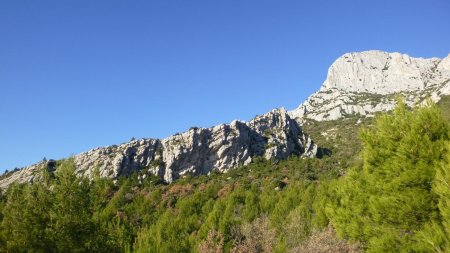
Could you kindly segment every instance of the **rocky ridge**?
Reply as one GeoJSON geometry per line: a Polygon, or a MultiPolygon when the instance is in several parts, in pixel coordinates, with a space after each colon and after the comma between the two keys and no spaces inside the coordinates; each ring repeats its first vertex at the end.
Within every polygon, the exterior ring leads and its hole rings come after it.
{"type": "MultiPolygon", "coordinates": [[[[195,175],[206,174],[212,171],[225,172],[232,168],[250,163],[254,157],[262,156],[268,159],[284,159],[291,155],[298,155],[308,157],[314,157],[317,153],[317,147],[308,136],[304,134],[297,122],[291,118],[284,109],[275,109],[268,113],[257,117],[248,122],[238,121],[209,128],[192,128],[183,133],[174,135],[162,140],[156,139],[147,139],[135,140],[119,145],[97,148],[74,156],[77,175],[91,178],[97,169],[101,177],[116,178],[121,175],[128,175],[135,171],[141,171],[145,175],[150,174],[159,176],[169,183],[178,178],[188,175],[195,175]]],[[[0,188],[5,188],[13,182],[32,182],[40,178],[40,168],[47,166],[43,162],[23,168],[0,181],[0,188]]]]}
{"type": "Polygon", "coordinates": [[[329,69],[327,77],[319,91],[312,95],[296,109],[289,111],[290,115],[301,123],[309,119],[320,121],[335,120],[349,115],[370,116],[377,112],[390,110],[394,108],[397,94],[401,94],[409,105],[422,102],[428,97],[437,102],[441,96],[450,94],[450,55],[443,59],[435,58],[424,59],[411,57],[405,54],[384,52],[375,50],[356,53],[347,53],[336,60],[329,69]]]}
{"type": "MultiPolygon", "coordinates": [[[[358,53],[348,53],[337,59],[329,69],[327,77],[320,90],[312,95],[296,109],[287,112],[283,109],[273,110],[248,122],[238,121],[209,128],[192,128],[181,134],[177,134],[164,139],[149,139],[133,140],[127,143],[94,149],[74,156],[78,175],[91,178],[97,169],[102,177],[116,178],[121,175],[128,175],[136,171],[159,176],[169,183],[182,176],[206,174],[212,171],[225,172],[232,168],[250,163],[254,157],[262,156],[268,159],[283,159],[291,155],[297,155],[309,157],[320,155],[320,150],[299,126],[308,120],[324,121],[339,119],[349,115],[367,117],[381,111],[388,111],[394,108],[397,94],[402,94],[410,105],[421,102],[428,97],[437,102],[441,96],[450,94],[450,55],[443,59],[433,58],[427,59],[411,57],[405,54],[376,51],[367,51],[358,53]]],[[[13,182],[31,182],[40,178],[40,168],[49,164],[39,163],[10,173],[0,180],[0,188],[5,188],[13,182]]]]}

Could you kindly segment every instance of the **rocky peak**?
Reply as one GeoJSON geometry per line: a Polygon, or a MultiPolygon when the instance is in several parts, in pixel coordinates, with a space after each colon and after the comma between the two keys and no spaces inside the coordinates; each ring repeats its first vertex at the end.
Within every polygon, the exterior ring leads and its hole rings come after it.
{"type": "Polygon", "coordinates": [[[288,113],[301,122],[307,119],[312,119],[320,121],[337,119],[349,114],[358,114],[362,116],[372,116],[374,112],[391,110],[395,105],[395,94],[402,94],[406,99],[406,103],[413,104],[429,97],[436,101],[443,95],[449,94],[450,68],[450,55],[443,59],[435,58],[424,59],[411,57],[405,54],[384,52],[375,50],[356,53],[347,53],[337,59],[329,68],[327,77],[319,91],[310,96],[307,100],[296,109],[288,113]]]}
{"type": "MultiPolygon", "coordinates": [[[[182,176],[207,174],[213,171],[225,172],[238,166],[250,163],[254,157],[261,156],[267,159],[283,159],[293,154],[308,157],[317,156],[318,148],[301,129],[300,124],[309,119],[321,121],[338,119],[350,115],[371,116],[376,112],[394,109],[396,95],[401,93],[409,104],[420,102],[429,96],[437,102],[442,95],[450,95],[450,55],[444,59],[432,58],[427,59],[411,57],[405,54],[376,51],[367,51],[358,53],[348,53],[337,59],[329,69],[327,77],[319,91],[312,95],[296,109],[288,112],[283,109],[276,109],[266,114],[256,117],[249,122],[237,121],[208,128],[192,128],[183,133],[174,135],[164,139],[149,139],[133,140],[124,144],[98,148],[73,156],[79,176],[91,177],[97,169],[102,177],[116,178],[136,171],[159,176],[169,183],[182,176]]],[[[0,180],[0,188],[4,188],[13,182],[31,182],[39,178],[39,169],[44,164],[35,164],[14,172],[0,180]]]]}
{"type": "MultiPolygon", "coordinates": [[[[128,175],[135,171],[160,176],[164,181],[169,182],[186,175],[197,175],[206,174],[212,171],[225,172],[240,165],[245,165],[251,162],[254,157],[262,156],[268,159],[284,159],[293,154],[308,157],[314,157],[317,152],[317,147],[308,136],[304,134],[301,128],[296,121],[291,119],[285,109],[275,109],[268,113],[257,117],[248,122],[238,121],[209,128],[200,128],[194,127],[183,133],[174,135],[164,139],[147,139],[135,140],[119,145],[97,148],[74,156],[74,161],[79,175],[91,178],[97,169],[101,177],[116,178],[122,175],[128,175]]],[[[40,163],[24,168],[0,181],[0,188],[5,188],[13,182],[32,182],[40,177],[39,169],[44,165],[40,163]]]]}

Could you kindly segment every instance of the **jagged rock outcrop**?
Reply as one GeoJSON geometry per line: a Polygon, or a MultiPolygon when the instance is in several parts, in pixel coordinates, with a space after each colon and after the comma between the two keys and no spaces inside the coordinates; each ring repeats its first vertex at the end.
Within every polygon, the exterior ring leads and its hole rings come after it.
{"type": "MultiPolygon", "coordinates": [[[[327,77],[321,88],[296,109],[288,112],[283,109],[274,110],[264,115],[257,117],[249,122],[235,121],[210,128],[192,128],[187,132],[175,135],[162,140],[156,139],[134,140],[124,144],[95,149],[73,156],[79,176],[92,177],[96,169],[104,177],[115,178],[121,175],[127,175],[137,170],[159,176],[169,183],[185,175],[198,175],[216,171],[224,172],[237,166],[250,163],[255,156],[263,156],[268,159],[283,159],[292,154],[311,157],[318,155],[318,148],[302,131],[299,125],[309,119],[320,121],[337,119],[350,115],[371,116],[376,112],[394,109],[396,94],[402,94],[410,105],[421,102],[428,97],[437,102],[442,95],[450,95],[450,55],[444,59],[432,58],[428,59],[414,58],[404,54],[378,51],[368,51],[357,53],[348,53],[337,59],[329,69],[327,77]]],[[[0,180],[0,188],[4,188],[13,182],[31,182],[39,178],[39,167],[46,164],[36,164],[12,173],[0,180]]]]}
{"type": "MultiPolygon", "coordinates": [[[[98,170],[101,177],[115,178],[121,175],[127,175],[137,170],[162,177],[167,183],[185,175],[195,175],[206,174],[212,171],[225,172],[232,168],[250,163],[255,156],[262,156],[268,159],[284,159],[291,155],[297,155],[309,157],[315,156],[317,152],[317,147],[308,136],[303,133],[301,128],[296,121],[291,119],[284,109],[276,109],[266,114],[259,116],[248,122],[234,121],[229,124],[224,124],[209,128],[191,128],[186,132],[174,135],[162,140],[156,139],[149,139],[133,140],[127,143],[94,149],[74,156],[74,161],[77,168],[76,172],[81,176],[90,177],[94,176],[94,171],[98,170]]],[[[44,165],[42,163],[23,168],[0,181],[0,188],[5,188],[13,182],[31,182],[39,177],[39,168],[44,165]]]]}
{"type": "Polygon", "coordinates": [[[288,113],[300,122],[309,119],[320,121],[338,119],[348,115],[372,116],[375,112],[386,111],[394,109],[396,94],[402,94],[409,105],[420,102],[428,97],[437,102],[442,95],[450,95],[450,55],[443,59],[433,58],[427,59],[411,57],[405,54],[395,53],[389,53],[381,51],[366,51],[358,53],[348,53],[337,59],[329,69],[327,77],[320,90],[312,95],[296,109],[288,113]]]}

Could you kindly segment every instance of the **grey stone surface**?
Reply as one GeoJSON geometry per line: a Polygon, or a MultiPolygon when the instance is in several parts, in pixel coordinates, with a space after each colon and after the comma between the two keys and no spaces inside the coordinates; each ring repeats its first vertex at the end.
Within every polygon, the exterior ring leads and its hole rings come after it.
{"type": "Polygon", "coordinates": [[[421,102],[428,97],[437,102],[441,96],[450,94],[450,55],[443,59],[433,58],[427,59],[411,57],[405,54],[395,53],[389,53],[381,51],[366,51],[357,53],[348,53],[337,59],[329,68],[327,77],[319,91],[312,95],[296,109],[289,112],[290,116],[301,122],[307,119],[321,121],[338,119],[350,115],[358,114],[362,116],[373,116],[374,112],[388,111],[394,108],[397,94],[404,96],[406,101],[409,105],[421,102]]]}
{"type": "MultiPolygon", "coordinates": [[[[283,159],[292,154],[309,157],[314,157],[317,151],[317,147],[308,136],[303,133],[301,128],[296,121],[291,119],[284,109],[275,109],[268,113],[257,117],[248,122],[234,121],[229,124],[224,124],[209,128],[192,128],[183,133],[174,135],[162,140],[150,139],[133,140],[127,143],[94,149],[74,156],[74,160],[79,176],[92,178],[97,169],[101,177],[116,178],[121,175],[128,175],[134,171],[138,171],[159,176],[169,183],[176,179],[185,175],[195,175],[206,174],[212,171],[225,172],[240,165],[245,165],[251,162],[254,157],[262,156],[268,159],[283,159]]],[[[13,182],[30,182],[39,176],[40,169],[45,164],[41,163],[26,167],[6,178],[0,181],[0,188],[5,188],[13,182]]]]}
{"type": "MultiPolygon", "coordinates": [[[[394,109],[397,94],[403,95],[409,105],[422,102],[428,97],[435,101],[439,100],[441,96],[450,94],[450,55],[444,59],[432,58],[428,59],[414,58],[404,54],[375,51],[368,51],[357,53],[348,53],[337,59],[329,69],[327,77],[320,90],[312,95],[296,109],[287,112],[283,109],[273,110],[248,122],[238,121],[209,128],[193,128],[183,133],[174,135],[162,140],[156,139],[133,140],[127,143],[94,149],[74,156],[77,172],[81,176],[92,178],[96,169],[104,177],[112,178],[138,171],[159,176],[169,183],[182,176],[206,174],[212,171],[225,172],[240,165],[249,164],[255,156],[262,156],[268,159],[283,159],[293,154],[313,158],[317,153],[317,147],[303,131],[299,125],[307,119],[322,121],[338,119],[350,115],[359,115],[363,117],[370,117],[376,112],[394,109]]],[[[0,188],[5,188],[13,182],[32,182],[39,179],[39,167],[46,165],[41,163],[22,168],[0,181],[0,188]]]]}

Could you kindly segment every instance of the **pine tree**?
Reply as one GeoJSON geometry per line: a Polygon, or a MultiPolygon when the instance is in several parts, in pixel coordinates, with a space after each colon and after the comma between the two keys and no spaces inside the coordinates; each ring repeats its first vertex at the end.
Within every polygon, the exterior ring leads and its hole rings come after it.
{"type": "Polygon", "coordinates": [[[52,208],[49,213],[51,221],[49,227],[50,232],[54,242],[55,242],[57,251],[64,252],[85,252],[95,247],[96,239],[96,227],[92,219],[92,212],[90,204],[89,191],[89,181],[85,178],[79,178],[75,173],[75,166],[72,159],[70,159],[61,163],[55,174],[55,181],[51,188],[54,193],[54,200],[52,204],[52,208]]]}
{"type": "Polygon", "coordinates": [[[450,252],[450,142],[447,142],[445,153],[446,153],[446,157],[441,163],[437,170],[434,182],[433,189],[438,199],[439,214],[437,218],[432,220],[430,224],[425,227],[423,232],[419,236],[419,240],[423,241],[423,251],[427,250],[435,252],[450,252]]]}
{"type": "Polygon", "coordinates": [[[368,252],[412,252],[417,246],[416,233],[437,214],[437,199],[432,190],[432,183],[437,169],[442,159],[445,142],[449,140],[448,127],[439,110],[433,104],[410,111],[404,102],[400,101],[398,106],[391,115],[385,115],[378,118],[374,128],[363,130],[361,136],[364,145],[363,154],[363,166],[351,170],[348,174],[336,187],[337,199],[329,210],[332,221],[339,234],[353,239],[360,240],[367,243],[368,252]]]}
{"type": "Polygon", "coordinates": [[[6,247],[9,251],[16,252],[53,252],[53,243],[47,232],[47,227],[50,219],[49,214],[49,209],[51,205],[52,199],[51,193],[42,184],[26,185],[21,185],[15,184],[8,189],[7,196],[7,202],[3,212],[4,218],[1,224],[3,235],[6,241],[6,247]]]}
{"type": "Polygon", "coordinates": [[[438,197],[439,204],[438,204],[441,217],[442,217],[442,225],[444,229],[446,236],[446,251],[450,251],[450,142],[447,142],[447,154],[446,159],[442,162],[440,167],[437,172],[435,181],[434,190],[438,197]]]}

